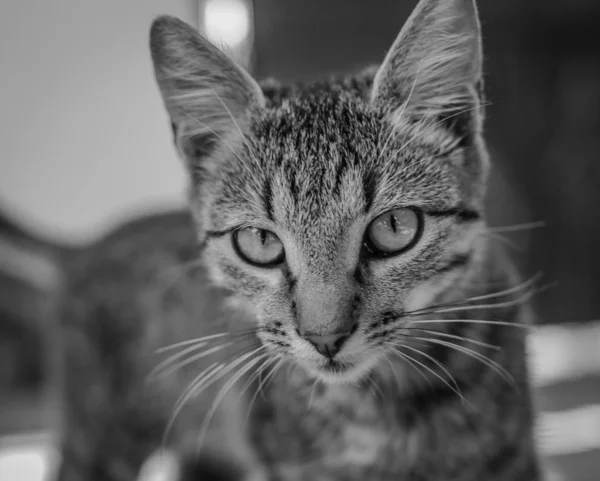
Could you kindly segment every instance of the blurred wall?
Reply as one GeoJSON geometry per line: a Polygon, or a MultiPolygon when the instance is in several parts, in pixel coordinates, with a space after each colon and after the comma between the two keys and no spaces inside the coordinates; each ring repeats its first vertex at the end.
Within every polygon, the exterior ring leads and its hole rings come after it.
{"type": "Polygon", "coordinates": [[[147,42],[151,18],[162,13],[171,13],[195,25],[197,18],[198,2],[194,0],[29,0],[0,2],[0,194],[0,201],[26,224],[55,238],[87,240],[132,211],[181,202],[185,176],[171,145],[169,125],[153,78],[147,42]]]}

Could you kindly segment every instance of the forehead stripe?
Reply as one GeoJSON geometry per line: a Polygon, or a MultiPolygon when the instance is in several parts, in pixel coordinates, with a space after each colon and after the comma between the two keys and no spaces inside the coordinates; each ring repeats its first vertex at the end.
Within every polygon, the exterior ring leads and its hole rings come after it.
{"type": "Polygon", "coordinates": [[[373,172],[369,172],[363,175],[363,190],[365,201],[365,212],[368,212],[371,208],[373,204],[376,194],[377,189],[376,178],[373,172]]]}
{"type": "Polygon", "coordinates": [[[274,215],[272,193],[272,189],[271,178],[267,177],[265,180],[263,195],[263,200],[265,212],[268,219],[272,222],[274,222],[274,215]]]}

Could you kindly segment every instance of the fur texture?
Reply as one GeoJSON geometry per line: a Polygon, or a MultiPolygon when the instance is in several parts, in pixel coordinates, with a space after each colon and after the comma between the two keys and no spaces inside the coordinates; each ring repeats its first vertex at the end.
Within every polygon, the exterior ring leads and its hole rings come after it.
{"type": "Polygon", "coordinates": [[[306,85],[282,86],[273,81],[260,84],[183,22],[166,16],[155,20],[151,33],[151,48],[158,82],[173,125],[175,142],[190,171],[190,209],[200,247],[199,262],[166,290],[159,273],[182,262],[181,253],[193,243],[191,231],[163,228],[157,236],[139,235],[106,242],[72,273],[71,303],[65,308],[73,343],[82,351],[71,362],[86,358],[99,379],[87,402],[77,398],[79,389],[71,385],[72,412],[66,445],[83,462],[64,463],[62,479],[129,479],[168,429],[167,445],[192,461],[188,473],[201,472],[206,460],[234,469],[238,478],[289,480],[536,481],[539,477],[533,438],[533,419],[525,357],[522,303],[532,283],[519,284],[509,262],[486,242],[483,206],[488,160],[482,133],[481,74],[482,59],[479,24],[473,0],[421,0],[380,67],[357,76],[306,85]],[[414,246],[398,255],[376,256],[367,248],[366,233],[374,221],[398,208],[417,212],[420,226],[414,246]],[[269,233],[281,244],[285,257],[277,265],[257,266],[241,256],[237,236],[246,227],[269,233]],[[159,381],[148,384],[144,381],[156,363],[153,349],[179,342],[177,354],[159,366],[159,381]],[[334,357],[316,348],[310,337],[337,339],[342,332],[345,340],[334,357]],[[73,441],[96,431],[95,443],[73,441]],[[124,438],[132,455],[117,447],[124,438]],[[173,417],[172,407],[183,390],[173,417]]]}

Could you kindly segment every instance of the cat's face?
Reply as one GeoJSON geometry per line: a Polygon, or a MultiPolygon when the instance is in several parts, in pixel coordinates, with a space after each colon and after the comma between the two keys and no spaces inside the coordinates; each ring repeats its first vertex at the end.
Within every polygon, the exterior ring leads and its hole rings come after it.
{"type": "Polygon", "coordinates": [[[175,126],[178,145],[193,171],[192,206],[205,247],[203,256],[216,282],[230,289],[245,308],[254,313],[261,342],[275,354],[291,359],[322,379],[333,382],[356,381],[395,350],[411,320],[407,313],[424,308],[461,276],[477,256],[475,239],[481,227],[481,205],[486,163],[480,132],[478,85],[480,56],[477,22],[472,0],[423,1],[410,19],[373,80],[354,92],[340,92],[335,88],[298,95],[278,103],[265,98],[255,83],[241,70],[180,22],[166,18],[154,29],[153,42],[157,75],[175,126]],[[459,20],[461,25],[451,36],[449,27],[459,20]]]}
{"type": "Polygon", "coordinates": [[[472,241],[479,225],[470,199],[461,187],[461,164],[466,161],[461,147],[447,154],[417,138],[408,122],[389,139],[391,127],[379,111],[354,99],[332,99],[318,102],[293,102],[259,116],[246,138],[247,146],[230,158],[230,167],[211,178],[210,193],[200,194],[200,221],[209,231],[204,257],[217,280],[243,297],[256,314],[260,328],[259,336],[268,347],[297,361],[325,379],[353,379],[372,366],[399,341],[392,332],[406,323],[397,319],[404,311],[422,308],[436,293],[435,286],[446,287],[472,255],[472,241]]]}

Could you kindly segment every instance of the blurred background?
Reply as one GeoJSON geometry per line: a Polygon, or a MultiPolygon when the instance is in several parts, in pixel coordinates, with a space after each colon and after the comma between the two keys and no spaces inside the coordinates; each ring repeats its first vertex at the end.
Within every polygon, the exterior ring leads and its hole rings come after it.
{"type": "MultiPolygon", "coordinates": [[[[57,415],[52,403],[53,376],[47,368],[53,355],[49,314],[54,294],[61,285],[61,262],[123,221],[145,214],[161,212],[183,205],[185,175],[172,147],[169,127],[153,76],[147,44],[149,25],[154,16],[168,12],[194,25],[215,41],[228,46],[236,58],[259,78],[272,76],[286,81],[306,80],[352,71],[380,62],[417,0],[162,0],[31,0],[24,2],[8,0],[0,3],[0,315],[0,480],[39,481],[56,459],[50,429],[57,415]]],[[[540,408],[540,447],[560,480],[597,481],[600,470],[600,321],[600,225],[595,209],[600,205],[600,42],[596,41],[600,20],[599,0],[479,0],[486,56],[487,136],[494,160],[488,210],[496,241],[506,243],[526,276],[540,271],[555,286],[534,298],[541,326],[531,335],[531,357],[540,408]]]]}

